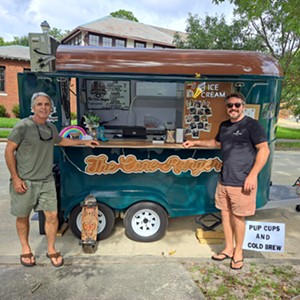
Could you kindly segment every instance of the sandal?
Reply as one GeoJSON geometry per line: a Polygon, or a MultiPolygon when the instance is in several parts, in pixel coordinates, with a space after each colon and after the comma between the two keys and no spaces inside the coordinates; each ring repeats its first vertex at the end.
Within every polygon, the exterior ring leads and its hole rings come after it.
{"type": "Polygon", "coordinates": [[[211,257],[212,260],[218,261],[222,261],[226,259],[232,259],[232,257],[222,252],[218,253],[218,254],[211,257]],[[216,256],[220,256],[221,255],[224,257],[220,258],[216,257],[216,256]]]}
{"type": "Polygon", "coordinates": [[[21,254],[20,257],[20,263],[24,266],[28,267],[32,267],[36,265],[36,263],[34,255],[31,252],[26,254],[21,254]],[[30,263],[27,263],[23,261],[23,258],[30,258],[30,259],[34,258],[34,262],[31,261],[30,263]]]}
{"type": "Polygon", "coordinates": [[[235,264],[235,265],[239,263],[243,263],[244,259],[243,257],[241,260],[235,261],[234,258],[231,259],[230,268],[234,270],[238,270],[242,269],[244,264],[243,264],[239,267],[235,268],[237,267],[233,267],[233,264],[235,264]]]}
{"type": "Polygon", "coordinates": [[[64,260],[63,257],[60,263],[54,263],[52,259],[55,258],[57,259],[58,257],[62,257],[60,253],[58,252],[51,254],[46,253],[47,258],[49,258],[51,262],[51,264],[55,267],[59,267],[63,265],[64,264],[64,260]]]}

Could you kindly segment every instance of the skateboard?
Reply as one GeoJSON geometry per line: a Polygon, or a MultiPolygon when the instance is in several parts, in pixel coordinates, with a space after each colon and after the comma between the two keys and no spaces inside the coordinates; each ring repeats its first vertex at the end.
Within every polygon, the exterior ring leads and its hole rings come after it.
{"type": "Polygon", "coordinates": [[[81,240],[80,244],[82,245],[83,252],[88,253],[95,253],[97,249],[97,242],[98,220],[98,206],[96,198],[92,195],[88,195],[81,204],[82,210],[82,223],[81,240]]]}

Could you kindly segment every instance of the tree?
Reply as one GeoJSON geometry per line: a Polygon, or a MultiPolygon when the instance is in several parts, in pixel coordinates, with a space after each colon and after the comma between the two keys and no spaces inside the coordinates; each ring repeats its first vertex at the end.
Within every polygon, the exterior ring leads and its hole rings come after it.
{"type": "Polygon", "coordinates": [[[59,41],[61,41],[64,37],[65,36],[71,31],[67,30],[64,30],[64,32],[60,29],[54,27],[49,30],[49,35],[53,37],[59,41]]]}
{"type": "Polygon", "coordinates": [[[188,25],[186,29],[188,36],[184,40],[177,32],[174,37],[174,42],[178,48],[203,49],[212,49],[255,50],[263,50],[263,44],[261,39],[253,35],[253,33],[248,28],[246,23],[242,20],[235,22],[231,25],[227,24],[223,15],[212,17],[208,16],[203,20],[196,15],[189,14],[188,20],[187,21],[188,25]]]}
{"type": "Polygon", "coordinates": [[[115,12],[110,13],[110,16],[118,18],[125,19],[136,22],[139,22],[137,18],[135,17],[134,16],[132,12],[121,9],[115,12]]]}
{"type": "MultiPolygon", "coordinates": [[[[299,111],[300,103],[300,51],[300,10],[299,12],[300,0],[230,0],[235,6],[234,15],[240,19],[246,21],[252,27],[256,34],[263,42],[267,52],[277,59],[282,66],[285,78],[283,83],[282,100],[285,108],[290,108],[295,111],[299,111]]],[[[225,0],[211,0],[218,5],[225,0]]]]}
{"type": "Polygon", "coordinates": [[[4,43],[7,45],[16,45],[29,46],[28,36],[24,36],[18,37],[14,36],[13,39],[13,41],[4,43]]]}

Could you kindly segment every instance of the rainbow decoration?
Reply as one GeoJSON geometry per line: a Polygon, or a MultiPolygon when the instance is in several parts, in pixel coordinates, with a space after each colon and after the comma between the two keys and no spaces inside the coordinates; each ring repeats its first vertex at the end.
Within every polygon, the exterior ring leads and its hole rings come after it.
{"type": "Polygon", "coordinates": [[[83,136],[86,135],[86,131],[81,127],[79,126],[74,125],[66,127],[65,128],[61,130],[60,134],[59,134],[61,137],[68,138],[70,137],[70,133],[78,133],[79,131],[80,135],[80,139],[82,139],[83,136]]]}

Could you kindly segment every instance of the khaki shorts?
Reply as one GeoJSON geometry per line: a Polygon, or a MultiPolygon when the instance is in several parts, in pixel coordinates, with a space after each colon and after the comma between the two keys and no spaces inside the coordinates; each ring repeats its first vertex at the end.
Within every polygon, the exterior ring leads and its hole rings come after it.
{"type": "Polygon", "coordinates": [[[233,214],[237,216],[251,216],[255,214],[256,204],[256,195],[257,189],[253,190],[249,192],[245,192],[242,187],[238,187],[226,186],[223,185],[219,182],[216,189],[215,198],[215,205],[218,209],[226,211],[232,211],[233,214]]]}
{"type": "Polygon", "coordinates": [[[24,193],[16,193],[14,189],[11,180],[10,184],[11,206],[11,214],[17,217],[25,217],[29,216],[32,210],[37,211],[57,211],[57,198],[55,185],[55,181],[53,180],[45,182],[36,181],[24,180],[28,190],[24,193]]]}

